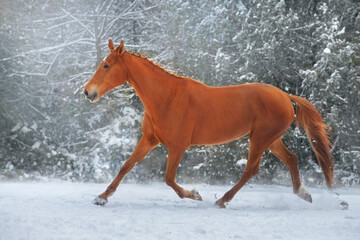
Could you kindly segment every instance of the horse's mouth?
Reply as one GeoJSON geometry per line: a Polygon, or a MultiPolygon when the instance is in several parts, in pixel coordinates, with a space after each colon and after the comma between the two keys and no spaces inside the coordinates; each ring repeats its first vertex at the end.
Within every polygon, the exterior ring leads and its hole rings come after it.
{"type": "Polygon", "coordinates": [[[96,92],[90,96],[86,97],[91,101],[89,102],[93,102],[92,103],[97,101],[98,99],[98,95],[96,92]]]}

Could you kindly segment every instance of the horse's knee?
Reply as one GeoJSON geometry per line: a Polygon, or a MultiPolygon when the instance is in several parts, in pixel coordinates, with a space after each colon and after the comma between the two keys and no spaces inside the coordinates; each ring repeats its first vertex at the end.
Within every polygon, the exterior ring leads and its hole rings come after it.
{"type": "Polygon", "coordinates": [[[246,168],[244,172],[244,174],[249,175],[247,176],[252,177],[256,175],[259,171],[259,166],[257,165],[258,166],[248,167],[246,168]]]}
{"type": "Polygon", "coordinates": [[[259,166],[257,166],[253,168],[252,171],[252,175],[250,176],[255,176],[259,171],[259,166]]]}
{"type": "Polygon", "coordinates": [[[129,170],[129,166],[125,163],[121,168],[119,172],[119,175],[126,175],[129,170]]]}

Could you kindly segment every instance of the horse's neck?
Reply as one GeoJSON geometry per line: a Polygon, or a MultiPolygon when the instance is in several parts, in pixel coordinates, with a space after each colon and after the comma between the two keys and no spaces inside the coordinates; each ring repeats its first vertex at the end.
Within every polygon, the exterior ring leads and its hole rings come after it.
{"type": "Polygon", "coordinates": [[[160,109],[167,101],[172,94],[176,87],[178,81],[173,81],[174,76],[162,69],[158,66],[151,62],[147,59],[140,56],[136,56],[132,54],[125,52],[126,56],[125,63],[128,69],[129,73],[129,77],[128,81],[132,86],[141,100],[144,106],[146,111],[150,112],[156,109],[160,109]]]}

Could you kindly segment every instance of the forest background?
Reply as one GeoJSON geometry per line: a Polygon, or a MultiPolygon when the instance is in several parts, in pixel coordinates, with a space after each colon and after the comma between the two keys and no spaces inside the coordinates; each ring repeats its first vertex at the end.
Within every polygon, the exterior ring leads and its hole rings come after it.
{"type": "MultiPolygon", "coordinates": [[[[211,1],[179,0],[132,0],[128,1],[62,0],[57,1],[47,0],[32,1],[0,0],[0,180],[47,180],[58,179],[70,181],[108,182],[115,176],[123,163],[129,157],[141,135],[141,125],[144,108],[132,88],[127,84],[109,93],[96,104],[91,104],[81,96],[82,88],[91,77],[100,61],[108,54],[107,44],[110,37],[117,45],[123,39],[127,50],[143,54],[172,72],[195,79],[211,86],[231,85],[255,82],[269,83],[289,93],[304,97],[312,102],[332,129],[331,135],[332,147],[335,163],[335,176],[337,185],[356,186],[360,181],[360,2],[353,0],[217,0],[211,1]]],[[[248,137],[224,145],[208,146],[193,146],[186,152],[178,172],[177,181],[216,184],[236,182],[245,166],[248,152],[248,137]]],[[[284,137],[285,145],[298,155],[301,175],[307,185],[324,185],[323,177],[305,134],[293,124],[284,137]]],[[[161,181],[165,170],[167,150],[164,146],[158,146],[132,171],[125,180],[138,182],[161,181]]],[[[291,185],[291,177],[285,166],[267,151],[262,158],[259,174],[251,181],[259,183],[291,185]]]]}

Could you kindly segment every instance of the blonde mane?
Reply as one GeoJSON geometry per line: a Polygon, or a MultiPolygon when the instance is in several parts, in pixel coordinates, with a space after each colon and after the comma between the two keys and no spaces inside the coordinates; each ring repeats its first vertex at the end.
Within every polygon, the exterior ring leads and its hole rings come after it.
{"type": "Polygon", "coordinates": [[[129,52],[125,50],[125,52],[129,53],[131,55],[145,60],[151,64],[151,65],[172,76],[178,78],[186,78],[183,76],[181,76],[171,72],[166,69],[160,65],[151,60],[146,56],[144,56],[140,53],[141,54],[137,54],[133,51],[134,52],[129,52]]]}

